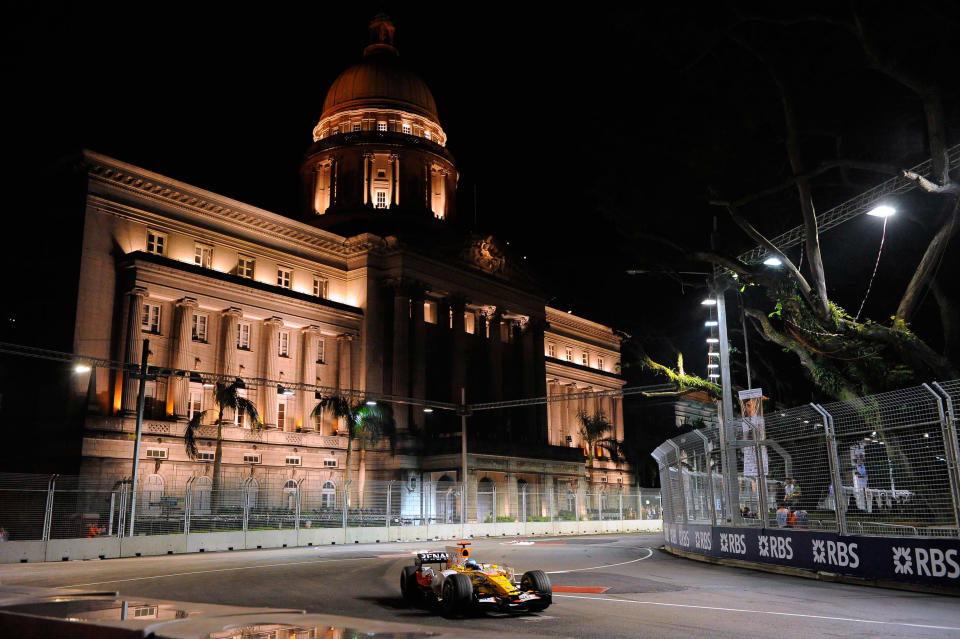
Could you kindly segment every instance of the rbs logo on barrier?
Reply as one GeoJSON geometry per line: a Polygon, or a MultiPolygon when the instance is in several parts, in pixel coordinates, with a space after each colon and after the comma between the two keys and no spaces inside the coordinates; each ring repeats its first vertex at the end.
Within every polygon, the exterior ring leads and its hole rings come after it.
{"type": "Polygon", "coordinates": [[[695,532],[694,542],[697,549],[705,550],[708,551],[712,549],[712,534],[709,532],[695,532]]]}
{"type": "Polygon", "coordinates": [[[960,577],[960,566],[957,562],[957,550],[951,549],[944,551],[938,548],[924,548],[892,547],[895,574],[955,578],[960,577]]]}
{"type": "Polygon", "coordinates": [[[860,564],[859,556],[856,553],[857,547],[857,543],[850,543],[828,540],[815,539],[812,541],[813,563],[827,564],[839,567],[857,568],[860,564]]]}
{"type": "Polygon", "coordinates": [[[792,537],[770,536],[760,535],[758,538],[758,549],[760,557],[770,557],[789,560],[793,558],[793,552],[791,544],[792,537]]]}
{"type": "Polygon", "coordinates": [[[727,533],[720,533],[720,540],[721,552],[745,555],[747,551],[747,546],[745,540],[745,534],[727,533]]]}

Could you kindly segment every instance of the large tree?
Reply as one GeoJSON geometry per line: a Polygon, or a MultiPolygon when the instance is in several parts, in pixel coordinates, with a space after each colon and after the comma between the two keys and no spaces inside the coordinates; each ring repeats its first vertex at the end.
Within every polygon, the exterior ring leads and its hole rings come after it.
{"type": "MultiPolygon", "coordinates": [[[[783,171],[753,169],[725,184],[716,180],[718,171],[704,188],[710,203],[721,208],[749,239],[783,264],[778,269],[737,260],[732,242],[718,242],[708,250],[691,250],[675,240],[657,240],[681,254],[676,258],[704,262],[723,268],[726,287],[739,289],[748,321],[763,339],[794,356],[823,395],[846,399],[923,381],[957,377],[957,368],[949,356],[957,346],[957,306],[938,269],[960,228],[960,185],[949,159],[949,129],[937,60],[902,62],[881,20],[889,22],[890,16],[865,18],[854,5],[828,14],[768,16],[734,11],[687,67],[694,67],[710,56],[732,61],[768,94],[750,100],[768,99],[769,106],[779,111],[783,171]],[[830,204],[855,194],[867,183],[876,183],[893,176],[913,183],[929,235],[910,263],[899,266],[913,272],[895,301],[885,289],[889,306],[881,316],[867,319],[832,300],[817,215],[830,204]],[[844,126],[828,132],[816,128],[829,118],[819,100],[828,103],[834,95],[814,95],[818,87],[809,84],[814,77],[798,60],[812,66],[831,59],[817,50],[827,43],[843,49],[844,73],[871,75],[877,96],[895,95],[906,109],[915,108],[922,114],[922,125],[906,133],[924,146],[918,159],[930,158],[930,170],[925,176],[905,168],[903,155],[889,139],[883,122],[873,124],[877,142],[869,159],[852,158],[843,153],[844,126]],[[939,352],[911,328],[927,290],[941,309],[943,350],[939,352]],[[762,229],[783,229],[787,225],[771,223],[771,217],[783,217],[792,209],[804,232],[800,254],[776,247],[762,229]],[[837,142],[829,147],[815,139],[826,136],[837,142]],[[810,51],[796,50],[797,42],[806,43],[810,51]]],[[[723,139],[724,144],[751,147],[749,135],[740,140],[723,139]]],[[[896,120],[885,124],[896,129],[896,120]]]]}

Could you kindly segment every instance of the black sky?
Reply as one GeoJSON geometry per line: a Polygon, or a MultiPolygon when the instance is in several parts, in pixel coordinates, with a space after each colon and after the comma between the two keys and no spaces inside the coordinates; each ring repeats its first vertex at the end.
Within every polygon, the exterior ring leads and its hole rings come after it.
{"type": "MultiPolygon", "coordinates": [[[[668,357],[678,347],[698,371],[703,354],[697,291],[664,277],[628,277],[627,267],[658,268],[678,260],[630,233],[661,234],[687,246],[707,247],[714,210],[706,205],[711,186],[731,198],[781,181],[789,169],[783,149],[782,115],[774,85],[754,57],[722,36],[734,13],[728,7],[547,9],[520,4],[460,6],[355,2],[348,8],[329,3],[277,5],[19,3],[10,9],[2,45],[7,100],[5,172],[8,230],[29,217],[44,178],[65,154],[84,147],[291,217],[298,211],[298,168],[331,81],[362,54],[368,20],[383,9],[397,21],[400,55],[431,87],[460,172],[460,213],[473,216],[475,188],[478,226],[509,241],[540,276],[554,302],[642,337],[668,357]]],[[[925,131],[920,106],[907,92],[868,70],[850,39],[830,26],[749,24],[733,31],[776,60],[797,92],[810,164],[841,154],[912,165],[924,159],[925,131]]],[[[955,75],[957,11],[949,3],[916,5],[908,12],[893,4],[871,3],[868,23],[882,43],[928,75],[955,75]]],[[[875,255],[880,233],[875,220],[863,218],[823,239],[831,286],[842,306],[858,307],[875,255]]],[[[886,252],[868,311],[881,320],[911,271],[925,229],[902,217],[891,221],[886,252]]],[[[795,199],[788,193],[748,212],[764,232],[775,233],[800,223],[795,199]]],[[[725,219],[720,219],[721,242],[733,254],[750,245],[725,219]]],[[[849,197],[855,190],[823,184],[822,209],[849,197]]],[[[950,121],[956,125],[956,86],[944,86],[950,121]]],[[[939,332],[935,308],[927,302],[923,309],[931,335],[939,332]]],[[[881,178],[855,174],[854,180],[870,186],[881,178]]]]}

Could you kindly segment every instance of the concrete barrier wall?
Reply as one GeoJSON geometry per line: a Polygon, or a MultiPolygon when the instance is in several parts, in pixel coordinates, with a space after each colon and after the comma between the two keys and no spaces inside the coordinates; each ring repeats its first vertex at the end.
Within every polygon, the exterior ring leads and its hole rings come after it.
{"type": "Polygon", "coordinates": [[[0,563],[55,561],[144,556],[266,548],[296,547],[339,544],[405,542],[468,538],[592,534],[628,532],[659,532],[663,529],[661,520],[517,522],[466,524],[437,524],[421,526],[327,528],[302,528],[298,530],[269,530],[136,536],[132,538],[101,537],[40,541],[14,541],[0,542],[0,563]]]}

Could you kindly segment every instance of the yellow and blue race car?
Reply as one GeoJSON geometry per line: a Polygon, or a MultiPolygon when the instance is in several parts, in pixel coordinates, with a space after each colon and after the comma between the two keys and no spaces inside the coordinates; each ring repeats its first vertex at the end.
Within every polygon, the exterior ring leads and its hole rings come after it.
{"type": "Polygon", "coordinates": [[[517,581],[514,571],[510,567],[479,563],[470,557],[469,542],[460,542],[455,546],[447,547],[445,551],[417,553],[414,566],[404,566],[401,577],[401,593],[408,603],[418,603],[425,600],[438,603],[446,615],[464,615],[481,610],[536,612],[546,609],[552,602],[552,589],[549,577],[541,570],[526,571],[517,581]]]}

